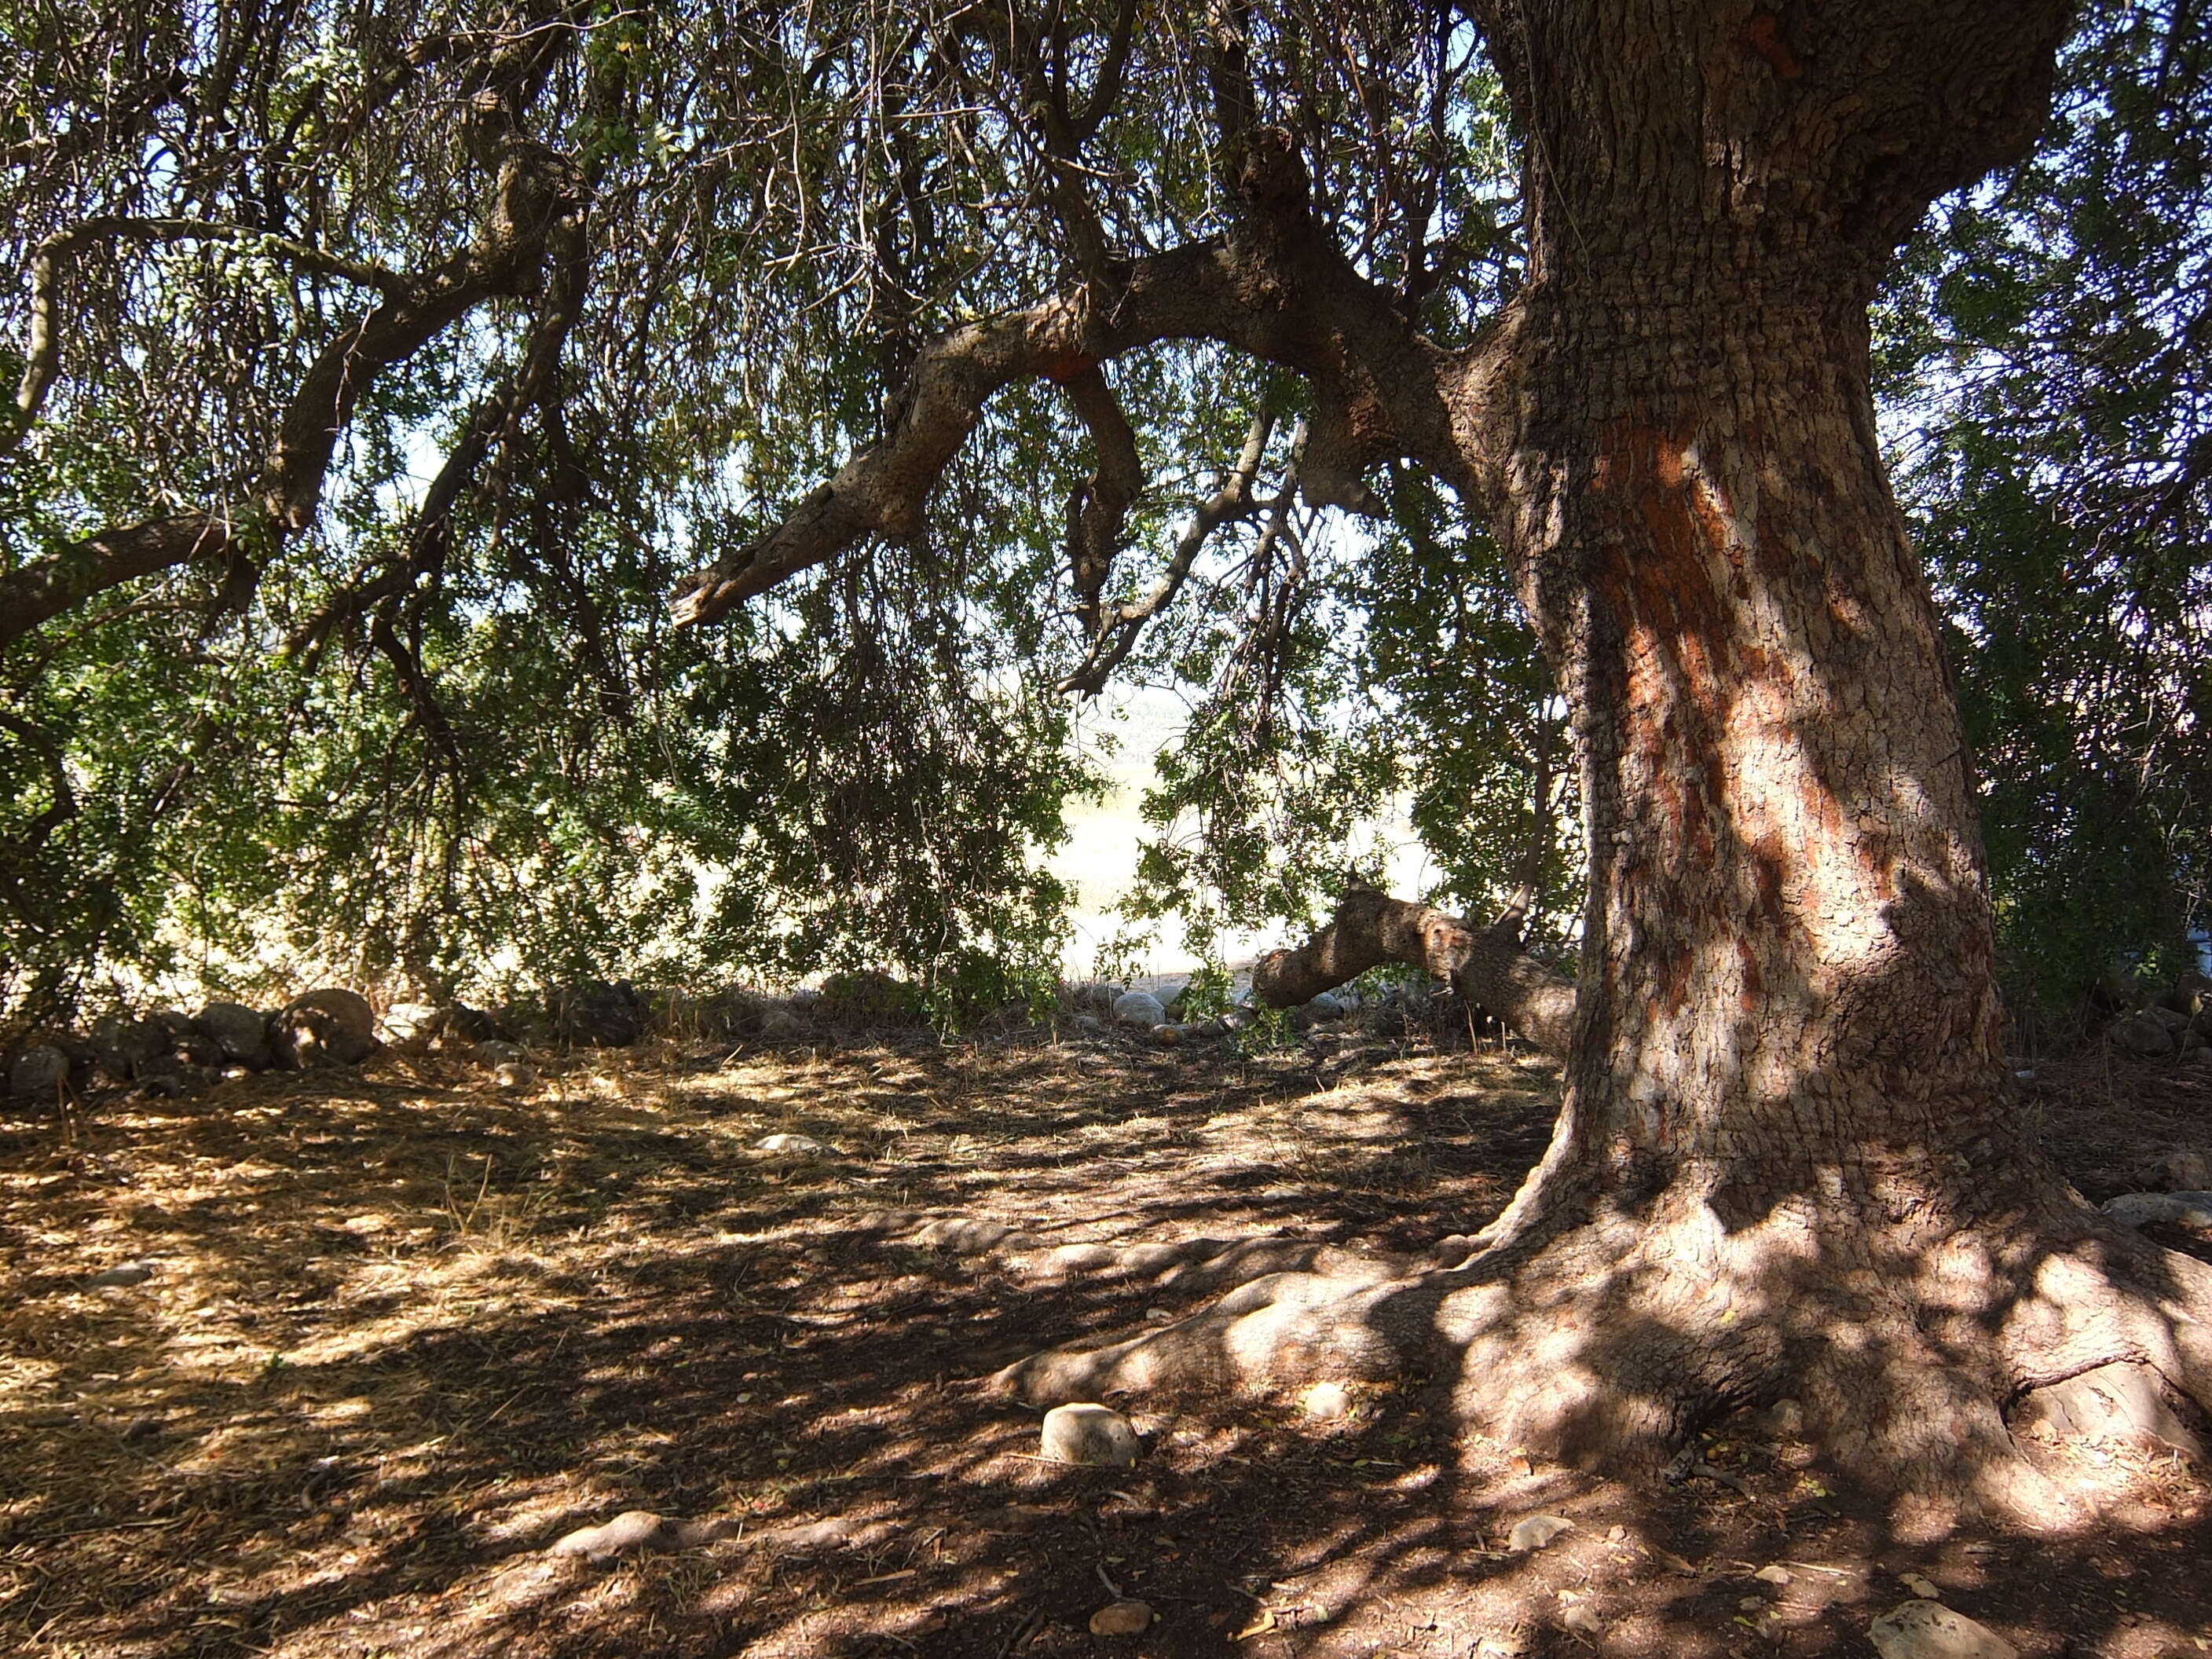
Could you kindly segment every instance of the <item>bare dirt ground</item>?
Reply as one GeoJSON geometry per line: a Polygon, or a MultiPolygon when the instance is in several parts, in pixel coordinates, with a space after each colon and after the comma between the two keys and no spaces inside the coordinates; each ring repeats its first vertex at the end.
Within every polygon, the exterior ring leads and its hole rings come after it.
{"type": "MultiPolygon", "coordinates": [[[[1128,1256],[1086,1270],[1060,1248],[1272,1235],[1414,1249],[1494,1214],[1544,1143],[1555,1101],[1552,1068],[1528,1055],[1328,1046],[1256,1058],[1033,1032],[951,1047],[915,1040],[725,1053],[675,1047],[552,1060],[539,1095],[503,1098],[462,1065],[384,1058],[363,1071],[248,1079],[182,1103],[98,1098],[70,1125],[0,1117],[0,1650],[41,1655],[844,1656],[1865,1655],[1869,1620],[1914,1593],[1909,1573],[2032,1655],[2180,1656],[2212,1650],[2212,1504],[2188,1470],[2124,1449],[2075,1453],[2112,1494],[2108,1524],[2073,1538],[1972,1534],[1908,1550],[1872,1508],[1829,1489],[1810,1451],[1745,1421],[1720,1426],[1703,1450],[1723,1479],[1602,1480],[1446,1432],[1426,1378],[1316,1423],[1287,1402],[1130,1402],[1147,1452],[1132,1470],[1077,1469],[1038,1460],[1035,1414],[987,1396],[975,1380],[1039,1346],[1175,1316],[1204,1299],[1128,1256]],[[600,1562],[546,1553],[565,1534],[634,1509],[720,1524],[706,1542],[600,1562]],[[1158,1615],[1143,1636],[1093,1637],[1089,1615],[1124,1594],[1158,1615]],[[1575,1524],[1540,1553],[1504,1548],[1515,1522],[1543,1512],[1575,1524]],[[815,1137],[834,1158],[764,1158],[754,1144],[775,1131],[815,1137]]],[[[2212,1068],[2043,1066],[2029,1090],[2055,1151],[2094,1198],[2166,1151],[2212,1148],[2212,1068]]]]}

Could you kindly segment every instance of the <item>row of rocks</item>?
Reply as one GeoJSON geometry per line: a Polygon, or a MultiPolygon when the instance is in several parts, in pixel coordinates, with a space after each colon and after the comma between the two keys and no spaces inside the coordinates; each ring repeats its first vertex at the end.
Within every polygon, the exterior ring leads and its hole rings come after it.
{"type": "Polygon", "coordinates": [[[265,1071],[359,1064],[385,1045],[408,1054],[459,1052],[483,1065],[503,1089],[533,1086],[537,1077],[518,1036],[586,1047],[628,1047],[643,1039],[654,1014],[646,998],[629,981],[592,981],[556,990],[491,1013],[461,1004],[395,1004],[379,1022],[366,998],[338,987],[313,990],[271,1012],[228,1000],[209,1001],[195,1016],[174,1010],[104,1015],[85,1033],[45,1033],[23,1044],[8,1057],[4,1078],[10,1099],[47,1105],[101,1082],[137,1085],[157,1095],[189,1093],[220,1078],[265,1071]]]}
{"type": "Polygon", "coordinates": [[[367,1000],[353,991],[332,988],[309,992],[270,1013],[224,1000],[210,1002],[194,1017],[171,1009],[143,1016],[110,1014],[95,1022],[88,1034],[52,1033],[23,1045],[10,1057],[7,1092],[13,1100],[50,1104],[100,1079],[141,1085],[155,1093],[179,1093],[224,1074],[359,1063],[378,1048],[373,1012],[367,1000]]]}
{"type": "Polygon", "coordinates": [[[2107,1036],[2114,1048],[2137,1059],[2154,1060],[2172,1057],[2199,1058],[2212,1055],[2212,1007],[2198,1007],[2193,1013],[2161,1003],[2119,1018],[2109,1029],[2107,1036]]]}
{"type": "MultiPolygon", "coordinates": [[[[388,1008],[380,1023],[359,994],[335,988],[313,991],[272,1012],[225,1000],[210,1001],[195,1016],[176,1011],[104,1016],[86,1036],[48,1033],[16,1049],[5,1066],[8,1094],[17,1100],[49,1103],[102,1079],[167,1093],[188,1092],[225,1074],[359,1063],[382,1044],[410,1054],[464,1053],[492,1070],[502,1087],[526,1087],[536,1080],[524,1050],[493,1054],[492,1045],[527,1042],[599,1048],[630,1047],[659,1024],[675,1035],[790,1041],[823,1027],[897,1027],[918,1023],[924,1012],[919,987],[878,971],[833,974],[822,986],[778,998],[738,987],[696,997],[676,993],[652,1001],[629,981],[587,981],[489,1012],[461,1004],[401,1003],[388,1008]]],[[[1246,990],[1218,1018],[1191,1019],[1193,983],[1159,994],[1102,984],[1076,987],[1068,998],[1077,1028],[1101,1034],[1115,1027],[1170,1043],[1213,1039],[1250,1026],[1261,1017],[1246,990]]],[[[1299,1027],[1404,1019],[1395,998],[1370,1008],[1348,988],[1318,995],[1291,1014],[1299,1027]]]]}
{"type": "MultiPolygon", "coordinates": [[[[1208,1020],[1188,1019],[1188,986],[1164,999],[1154,992],[1132,989],[1114,996],[1107,1009],[1112,1022],[1118,1026],[1146,1031],[1173,1030],[1191,1034],[1217,1034],[1249,1026],[1259,1018],[1248,991],[1240,991],[1224,1014],[1208,1020]]],[[[1358,1000],[1350,994],[1324,991],[1291,1012],[1295,1024],[1307,1025],[1343,1020],[1359,1012],[1358,1000]]],[[[1086,1012],[1078,998],[1079,1018],[1086,1012]]]]}

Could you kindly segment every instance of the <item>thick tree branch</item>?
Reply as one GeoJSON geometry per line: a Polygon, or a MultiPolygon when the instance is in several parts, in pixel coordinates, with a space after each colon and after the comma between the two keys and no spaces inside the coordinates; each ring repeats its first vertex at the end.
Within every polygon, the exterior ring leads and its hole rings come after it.
{"type": "Polygon", "coordinates": [[[1384,963],[1401,963],[1448,980],[1535,1046],[1554,1054],[1565,1054],[1575,1019],[1576,987],[1521,948],[1516,921],[1482,928],[1426,906],[1400,900],[1370,888],[1358,887],[1346,893],[1333,919],[1302,946],[1270,952],[1254,969],[1254,994],[1273,1006],[1291,1007],[1384,963]]]}
{"type": "MultiPolygon", "coordinates": [[[[489,149],[496,164],[491,199],[476,240],[423,275],[400,281],[384,302],[327,344],[306,372],[287,407],[258,486],[258,498],[100,532],[0,579],[0,647],[96,592],[192,560],[228,556],[249,527],[279,542],[313,521],[339,435],[379,373],[405,360],[457,319],[489,299],[532,293],[539,288],[550,249],[579,247],[587,192],[567,159],[511,131],[489,149]]],[[[562,294],[556,310],[573,306],[573,295],[562,294]]]]}
{"type": "Polygon", "coordinates": [[[258,507],[250,501],[234,501],[206,510],[183,514],[102,532],[76,543],[58,555],[27,564],[0,579],[0,647],[7,644],[94,594],[188,562],[227,556],[243,525],[262,521],[258,507]]]}
{"type": "Polygon", "coordinates": [[[1505,450],[1496,401],[1519,340],[1515,329],[1497,322],[1467,354],[1447,353],[1417,335],[1385,291],[1364,279],[1310,218],[1304,167],[1285,134],[1265,131],[1249,142],[1241,171],[1244,227],[1236,236],[1109,264],[1106,281],[1085,283],[1025,308],[951,331],[921,350],[894,398],[886,438],[858,453],[765,534],[684,580],[671,604],[678,626],[702,624],[871,534],[910,534],[943,471],[974,428],[989,397],[1018,379],[1072,380],[1102,362],[1168,339],[1218,340],[1302,374],[1313,387],[1316,411],[1300,486],[1307,501],[1369,512],[1376,503],[1359,477],[1364,468],[1400,455],[1419,459],[1463,493],[1486,501],[1497,494],[1505,450]]]}

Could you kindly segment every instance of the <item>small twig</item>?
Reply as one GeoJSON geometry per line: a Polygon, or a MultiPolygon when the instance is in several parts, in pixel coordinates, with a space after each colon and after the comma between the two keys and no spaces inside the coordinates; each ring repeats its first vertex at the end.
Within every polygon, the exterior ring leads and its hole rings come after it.
{"type": "Polygon", "coordinates": [[[187,1517],[179,1515],[159,1519],[112,1522],[104,1525],[66,1531],[50,1535],[56,1539],[68,1539],[128,1530],[164,1529],[181,1524],[187,1517]]]}
{"type": "Polygon", "coordinates": [[[1042,1607],[1033,1607],[997,1650],[996,1659],[1005,1659],[1032,1638],[1045,1623],[1046,1616],[1042,1607]]]}

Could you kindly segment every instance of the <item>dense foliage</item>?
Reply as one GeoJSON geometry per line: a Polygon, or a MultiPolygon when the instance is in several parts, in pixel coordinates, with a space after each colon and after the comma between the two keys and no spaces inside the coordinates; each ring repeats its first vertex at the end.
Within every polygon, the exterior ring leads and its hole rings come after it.
{"type": "MultiPolygon", "coordinates": [[[[955,1005],[994,999],[1055,963],[1063,896],[1043,862],[1092,771],[1069,739],[1073,696],[1116,673],[1178,689],[1194,712],[1163,765],[1139,907],[1213,927],[1308,914],[1376,851],[1363,824],[1405,802],[1445,899],[1481,912],[1526,885],[1554,935],[1571,918],[1574,802],[1550,688],[1495,549],[1434,479],[1398,472],[1366,525],[1299,500],[1300,388],[1206,348],[1159,349],[1114,368],[1144,477],[1097,618],[1068,597],[1067,559],[1108,467],[1089,417],[1050,385],[999,396],[920,525],[789,581],[714,632],[672,632],[665,604],[682,574],[781,518],[890,418],[883,400],[922,341],[1134,252],[1203,235],[1221,220],[1199,9],[1115,3],[632,9],[605,4],[0,4],[4,371],[23,413],[0,434],[0,584],[58,571],[70,601],[6,636],[0,692],[0,1006],[34,1018],[120,974],[240,977],[291,957],[436,987],[607,971],[795,973],[870,960],[896,965],[955,1005]],[[212,527],[179,558],[110,580],[100,535],[180,520],[212,527]],[[302,428],[337,433],[322,465],[301,460],[302,428]]],[[[2067,100],[2038,161],[1948,210],[1905,261],[1883,336],[1910,498],[1954,618],[2011,957],[2031,996],[2069,995],[2118,949],[2170,956],[2204,902],[2207,695],[2205,123],[2207,46],[2183,3],[2102,6],[2067,59],[2067,100]]],[[[1300,139],[1324,221],[1438,341],[1462,340],[1520,279],[1513,140],[1494,78],[1449,9],[1283,0],[1249,9],[1259,113],[1300,139]]]]}
{"type": "Polygon", "coordinates": [[[1951,621],[1961,697],[1986,789],[1983,817],[1998,902],[2001,951],[2016,1007],[2047,1011],[2068,1003],[2112,967],[2166,976],[2197,965],[2187,936],[2212,920],[2212,33],[2188,0],[2093,7],[2067,53],[2051,132],[2032,161],[1942,210],[1909,251],[1889,295],[1884,364],[1899,434],[1899,484],[1951,621]]]}

